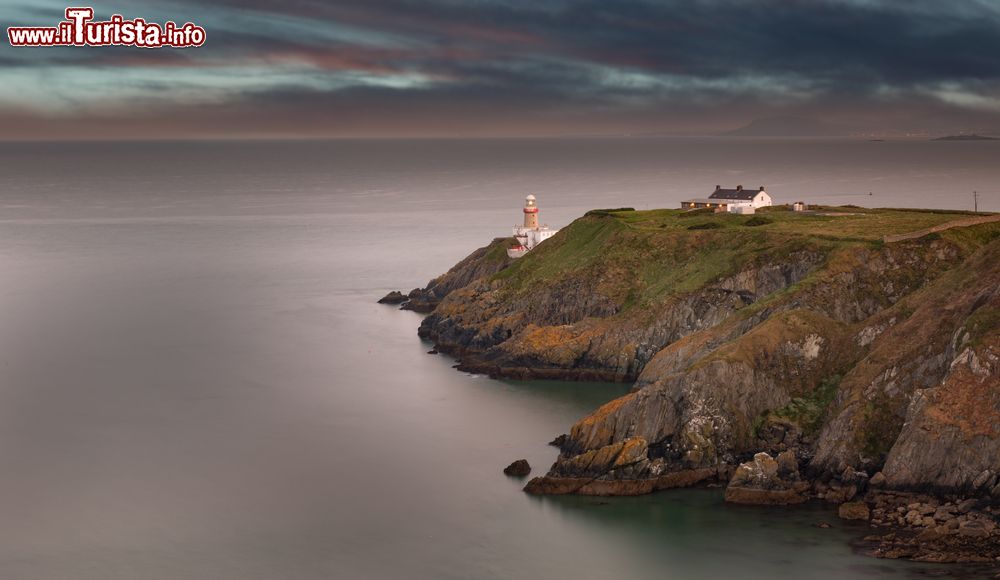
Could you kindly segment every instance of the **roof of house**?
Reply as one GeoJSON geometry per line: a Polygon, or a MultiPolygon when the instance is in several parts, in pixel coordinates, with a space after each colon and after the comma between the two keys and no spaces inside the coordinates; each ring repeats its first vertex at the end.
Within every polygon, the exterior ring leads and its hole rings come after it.
{"type": "Polygon", "coordinates": [[[757,190],[740,188],[736,189],[720,189],[715,190],[710,196],[711,199],[724,199],[747,200],[751,200],[762,191],[757,190]]]}

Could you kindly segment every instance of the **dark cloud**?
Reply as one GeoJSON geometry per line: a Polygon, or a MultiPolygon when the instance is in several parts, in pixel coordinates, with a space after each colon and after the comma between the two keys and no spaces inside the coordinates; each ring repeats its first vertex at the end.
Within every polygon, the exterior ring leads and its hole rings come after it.
{"type": "MultiPolygon", "coordinates": [[[[180,0],[169,5],[209,29],[209,44],[195,51],[143,51],[116,49],[30,51],[0,56],[0,81],[26,84],[24,102],[0,90],[0,107],[35,126],[66,126],[67,116],[82,124],[114,114],[98,105],[116,95],[74,77],[82,70],[132,91],[124,129],[156,133],[168,126],[213,135],[251,131],[269,134],[531,134],[653,131],[713,131],[763,115],[789,113],[816,116],[858,128],[915,128],[953,124],[1000,127],[1000,10],[992,1],[762,0],[515,2],[496,1],[410,0],[223,0],[211,3],[180,0]],[[75,98],[32,101],[36,70],[50,70],[44,83],[60,85],[75,98]]],[[[23,0],[20,20],[41,14],[43,1],[23,0]]],[[[134,17],[153,4],[135,1],[127,7],[134,17]]]]}

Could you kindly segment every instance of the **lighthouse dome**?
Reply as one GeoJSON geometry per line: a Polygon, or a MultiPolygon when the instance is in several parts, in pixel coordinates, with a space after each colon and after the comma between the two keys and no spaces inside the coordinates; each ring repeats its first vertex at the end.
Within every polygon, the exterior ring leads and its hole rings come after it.
{"type": "Polygon", "coordinates": [[[535,201],[536,199],[536,198],[533,194],[529,194],[526,198],[527,201],[535,201]]]}

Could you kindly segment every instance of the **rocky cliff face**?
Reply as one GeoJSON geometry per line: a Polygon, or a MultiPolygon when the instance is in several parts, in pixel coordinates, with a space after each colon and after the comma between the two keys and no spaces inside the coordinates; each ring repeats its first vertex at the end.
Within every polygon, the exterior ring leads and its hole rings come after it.
{"type": "Polygon", "coordinates": [[[924,487],[964,490],[973,493],[989,491],[992,496],[1000,497],[1000,365],[1000,286],[994,285],[972,293],[975,297],[961,326],[953,335],[946,349],[950,356],[943,380],[926,388],[916,390],[910,400],[901,433],[891,447],[883,470],[890,486],[907,488],[924,487]]]}
{"type": "Polygon", "coordinates": [[[401,308],[425,313],[433,311],[445,296],[456,290],[464,287],[476,280],[493,275],[510,265],[512,261],[506,254],[506,249],[513,244],[513,238],[496,238],[488,245],[476,250],[442,275],[431,280],[426,287],[411,290],[401,308]]]}
{"type": "Polygon", "coordinates": [[[986,224],[892,244],[851,236],[817,235],[790,227],[748,228],[737,222],[717,230],[688,227],[685,216],[630,212],[582,218],[518,261],[437,294],[441,301],[420,327],[420,334],[459,357],[464,368],[497,376],[635,381],[633,392],[607,404],[573,425],[549,474],[531,481],[525,490],[538,493],[635,494],[717,478],[727,480],[737,465],[762,450],[776,454],[793,449],[803,471],[832,499],[853,496],[879,468],[888,487],[1000,492],[1000,370],[1000,298],[1000,225],[986,224]]]}

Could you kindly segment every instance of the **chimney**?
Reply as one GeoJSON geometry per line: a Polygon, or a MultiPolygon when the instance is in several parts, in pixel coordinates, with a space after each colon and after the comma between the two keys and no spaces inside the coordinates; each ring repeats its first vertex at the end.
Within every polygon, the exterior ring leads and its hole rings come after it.
{"type": "Polygon", "coordinates": [[[736,189],[738,190],[736,191],[741,191],[743,190],[743,186],[742,185],[738,185],[736,189]]]}
{"type": "Polygon", "coordinates": [[[759,191],[763,192],[765,191],[765,187],[764,186],[760,186],[759,191]]]}
{"type": "Polygon", "coordinates": [[[720,185],[716,185],[715,188],[716,192],[717,191],[721,189],[721,186],[720,185]]]}

